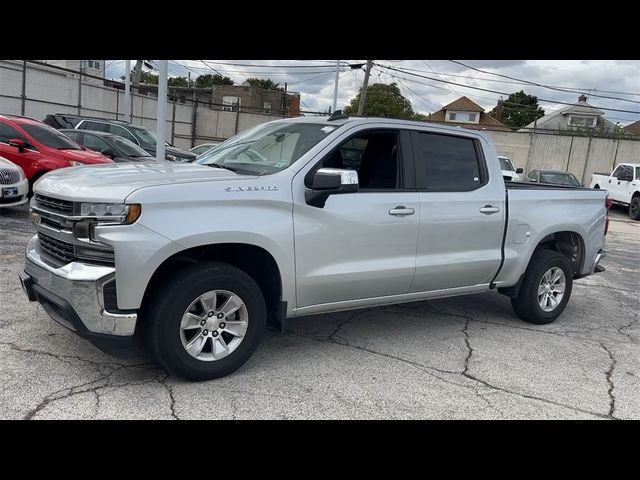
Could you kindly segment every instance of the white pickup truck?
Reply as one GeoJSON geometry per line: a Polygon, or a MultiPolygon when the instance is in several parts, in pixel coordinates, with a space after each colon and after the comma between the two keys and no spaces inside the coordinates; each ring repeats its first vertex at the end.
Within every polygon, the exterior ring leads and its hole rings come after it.
{"type": "Polygon", "coordinates": [[[505,182],[495,148],[485,133],[428,123],[375,118],[350,118],[336,113],[329,118],[284,119],[260,125],[231,138],[193,164],[146,162],[60,169],[45,175],[35,185],[31,206],[37,233],[28,244],[22,284],[30,300],[38,301],[53,319],[100,345],[126,344],[138,332],[149,339],[156,357],[170,372],[192,379],[207,379],[229,374],[245,363],[259,345],[267,320],[283,325],[286,318],[366,307],[493,291],[509,296],[516,314],[528,322],[542,324],[554,321],[566,307],[575,280],[602,270],[607,222],[606,191],[549,185],[505,182]]]}
{"type": "Polygon", "coordinates": [[[640,163],[620,163],[611,174],[601,173],[594,173],[592,176],[590,187],[596,189],[606,189],[611,200],[629,207],[629,215],[632,220],[640,220],[640,163]]]}

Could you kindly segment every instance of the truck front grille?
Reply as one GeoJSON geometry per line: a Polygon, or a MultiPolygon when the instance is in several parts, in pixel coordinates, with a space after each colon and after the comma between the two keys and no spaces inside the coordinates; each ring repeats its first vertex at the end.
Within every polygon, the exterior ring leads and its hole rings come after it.
{"type": "Polygon", "coordinates": [[[54,198],[36,194],[35,197],[36,205],[58,212],[66,214],[73,214],[73,202],[54,198]]]}
{"type": "Polygon", "coordinates": [[[18,183],[20,180],[20,175],[18,169],[0,169],[0,184],[8,185],[18,183]]]}
{"type": "Polygon", "coordinates": [[[38,237],[41,250],[48,255],[60,261],[67,263],[71,262],[75,259],[73,245],[69,243],[55,239],[41,233],[38,233],[38,237]]]}

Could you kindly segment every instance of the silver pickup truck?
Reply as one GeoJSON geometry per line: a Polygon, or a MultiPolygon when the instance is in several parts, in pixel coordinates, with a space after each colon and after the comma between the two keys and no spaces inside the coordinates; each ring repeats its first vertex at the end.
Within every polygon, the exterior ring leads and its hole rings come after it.
{"type": "Polygon", "coordinates": [[[19,277],[30,300],[39,302],[53,319],[105,349],[125,348],[136,332],[147,337],[159,362],[173,373],[193,380],[221,377],[241,367],[258,347],[268,321],[283,327],[286,319],[298,316],[491,291],[508,295],[518,317],[540,325],[557,319],[569,301],[573,280],[601,271],[608,220],[604,191],[538,184],[504,183],[495,147],[482,132],[427,123],[374,118],[349,118],[336,112],[332,117],[285,119],[259,125],[226,141],[195,164],[150,163],[76,167],[52,171],[36,183],[31,206],[37,233],[26,246],[26,267],[19,277]]]}

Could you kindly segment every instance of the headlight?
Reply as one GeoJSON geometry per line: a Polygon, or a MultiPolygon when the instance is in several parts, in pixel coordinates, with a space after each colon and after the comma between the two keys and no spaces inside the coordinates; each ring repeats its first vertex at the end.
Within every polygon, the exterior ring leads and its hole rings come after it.
{"type": "Polygon", "coordinates": [[[141,213],[141,204],[118,204],[96,203],[81,203],[80,208],[80,216],[90,219],[94,219],[100,223],[132,224],[138,219],[141,213]]]}
{"type": "Polygon", "coordinates": [[[166,154],[165,158],[170,161],[176,161],[177,157],[173,155],[167,154],[166,154]]]}
{"type": "Polygon", "coordinates": [[[19,181],[21,181],[25,179],[26,177],[22,168],[19,168],[19,181]]]}
{"type": "Polygon", "coordinates": [[[82,162],[70,160],[68,162],[70,166],[82,166],[83,164],[82,162]]]}

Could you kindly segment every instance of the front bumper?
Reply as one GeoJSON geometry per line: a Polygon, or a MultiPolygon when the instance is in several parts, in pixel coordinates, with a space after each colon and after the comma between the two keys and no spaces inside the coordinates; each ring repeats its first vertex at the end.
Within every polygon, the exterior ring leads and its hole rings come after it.
{"type": "Polygon", "coordinates": [[[16,184],[8,185],[0,184],[0,207],[10,207],[22,205],[28,201],[29,184],[27,179],[23,179],[23,180],[16,184]],[[4,197],[3,192],[5,188],[17,188],[17,197],[4,197]]]}
{"type": "Polygon", "coordinates": [[[115,278],[115,268],[107,266],[94,265],[76,261],[59,268],[51,266],[44,262],[37,248],[37,236],[34,236],[27,244],[25,270],[19,276],[25,292],[31,301],[38,301],[52,319],[104,349],[110,344],[119,347],[127,346],[134,334],[137,320],[137,313],[110,313],[105,308],[103,287],[115,278]]]}

